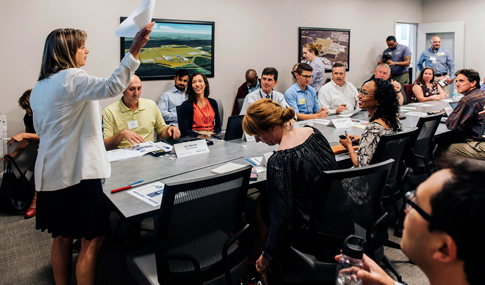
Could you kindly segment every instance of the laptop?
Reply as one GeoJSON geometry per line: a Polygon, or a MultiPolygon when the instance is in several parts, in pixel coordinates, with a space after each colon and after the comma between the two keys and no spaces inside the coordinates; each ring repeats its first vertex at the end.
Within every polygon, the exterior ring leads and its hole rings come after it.
{"type": "Polygon", "coordinates": [[[241,139],[243,135],[242,122],[244,115],[235,115],[237,116],[232,116],[228,118],[228,121],[224,138],[224,140],[229,141],[227,140],[241,139]]]}

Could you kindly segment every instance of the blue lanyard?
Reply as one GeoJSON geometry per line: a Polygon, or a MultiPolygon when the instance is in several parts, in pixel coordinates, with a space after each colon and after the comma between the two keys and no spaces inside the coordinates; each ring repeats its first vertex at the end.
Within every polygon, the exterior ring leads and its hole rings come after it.
{"type": "MultiPolygon", "coordinates": [[[[260,88],[259,92],[262,99],[266,98],[266,94],[263,98],[263,96],[260,88]]],[[[273,100],[273,92],[271,92],[270,97],[271,95],[271,100],[273,100]]]]}

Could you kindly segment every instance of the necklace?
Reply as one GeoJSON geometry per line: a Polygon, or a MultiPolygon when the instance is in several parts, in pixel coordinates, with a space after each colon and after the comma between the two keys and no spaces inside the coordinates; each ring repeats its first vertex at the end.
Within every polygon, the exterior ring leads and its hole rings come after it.
{"type": "Polygon", "coordinates": [[[209,116],[208,103],[206,98],[204,109],[206,110],[206,114],[204,114],[204,113],[197,103],[195,104],[202,115],[203,127],[204,131],[208,131],[210,120],[209,116]],[[207,127],[206,125],[205,118],[207,118],[207,127]]]}

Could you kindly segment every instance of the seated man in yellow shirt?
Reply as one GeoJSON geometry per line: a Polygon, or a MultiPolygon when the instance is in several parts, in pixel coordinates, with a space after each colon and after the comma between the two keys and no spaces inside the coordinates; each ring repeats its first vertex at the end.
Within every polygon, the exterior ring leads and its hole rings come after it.
{"type": "Polygon", "coordinates": [[[163,139],[167,139],[171,137],[175,139],[180,138],[180,132],[178,128],[174,126],[167,126],[156,103],[152,100],[140,98],[142,86],[141,79],[135,75],[131,79],[130,84],[124,92],[120,100],[110,105],[103,110],[103,131],[105,146],[107,150],[127,147],[148,141],[154,141],[155,136],[154,132],[163,139]]]}

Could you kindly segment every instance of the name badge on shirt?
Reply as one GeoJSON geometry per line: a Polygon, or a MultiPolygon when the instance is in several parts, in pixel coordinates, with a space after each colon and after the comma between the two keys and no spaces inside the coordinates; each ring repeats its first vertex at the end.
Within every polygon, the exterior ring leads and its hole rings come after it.
{"type": "Polygon", "coordinates": [[[298,100],[298,103],[299,105],[306,104],[306,99],[304,98],[302,98],[298,100]]]}
{"type": "Polygon", "coordinates": [[[444,52],[440,52],[436,54],[439,56],[444,56],[445,55],[444,52]]]}
{"type": "Polygon", "coordinates": [[[138,128],[137,127],[139,126],[137,120],[131,120],[133,121],[128,121],[127,123],[128,129],[138,128]]]}
{"type": "Polygon", "coordinates": [[[436,63],[436,57],[430,57],[430,60],[434,63],[436,63]]]}

